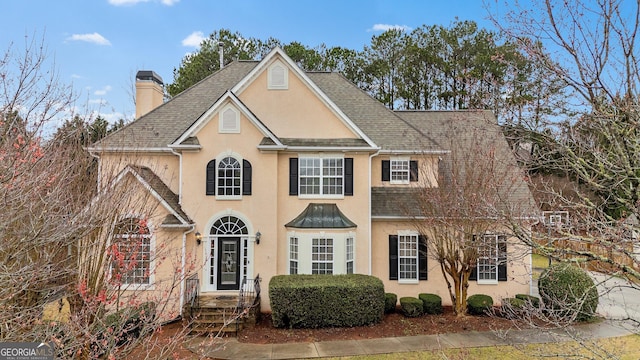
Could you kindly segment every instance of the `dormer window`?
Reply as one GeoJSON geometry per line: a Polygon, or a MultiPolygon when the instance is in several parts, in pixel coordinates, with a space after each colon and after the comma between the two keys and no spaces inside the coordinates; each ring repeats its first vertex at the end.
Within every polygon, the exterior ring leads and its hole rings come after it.
{"type": "Polygon", "coordinates": [[[231,106],[227,106],[220,112],[219,117],[219,133],[239,133],[240,129],[239,112],[235,108],[231,106]]]}
{"type": "Polygon", "coordinates": [[[269,67],[268,74],[268,89],[288,89],[288,69],[281,62],[277,61],[269,67]]]}

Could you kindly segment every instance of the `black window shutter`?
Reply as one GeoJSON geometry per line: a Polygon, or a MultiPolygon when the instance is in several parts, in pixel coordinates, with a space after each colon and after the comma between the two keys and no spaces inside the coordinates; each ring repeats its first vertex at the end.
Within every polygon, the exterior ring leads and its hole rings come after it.
{"type": "MultiPolygon", "coordinates": [[[[470,275],[469,280],[477,281],[478,276],[477,271],[477,260],[476,263],[472,266],[470,275]]],[[[475,235],[473,235],[472,240],[474,244],[477,244],[476,239],[477,241],[477,236],[475,235]]]]}
{"type": "Polygon", "coordinates": [[[469,280],[477,281],[478,276],[477,273],[477,266],[473,266],[471,269],[471,271],[470,275],[469,280]]]}
{"type": "Polygon", "coordinates": [[[289,161],[290,165],[289,190],[289,195],[298,195],[298,158],[290,158],[289,161]]]}
{"type": "Polygon", "coordinates": [[[418,180],[418,162],[414,160],[410,161],[410,181],[413,182],[417,182],[418,180]]]}
{"type": "Polygon", "coordinates": [[[507,245],[506,238],[503,234],[498,237],[498,281],[508,281],[507,274],[507,245]]]}
{"type": "Polygon", "coordinates": [[[353,186],[353,158],[344,158],[344,196],[353,196],[354,191],[353,186]]]}
{"type": "Polygon", "coordinates": [[[206,195],[215,195],[216,183],[216,162],[215,160],[211,160],[207,165],[206,170],[206,195]]]}
{"type": "Polygon", "coordinates": [[[382,160],[382,181],[390,181],[390,160],[382,160]]]}
{"type": "Polygon", "coordinates": [[[419,272],[419,280],[428,280],[427,247],[427,238],[423,235],[419,235],[418,239],[419,243],[418,250],[419,248],[419,254],[418,252],[419,259],[418,263],[419,267],[418,266],[419,272]]]}
{"type": "Polygon", "coordinates": [[[250,162],[246,160],[243,159],[242,188],[242,195],[251,195],[252,191],[252,167],[250,162]]]}
{"type": "Polygon", "coordinates": [[[398,280],[398,235],[389,235],[389,280],[398,280]]]}

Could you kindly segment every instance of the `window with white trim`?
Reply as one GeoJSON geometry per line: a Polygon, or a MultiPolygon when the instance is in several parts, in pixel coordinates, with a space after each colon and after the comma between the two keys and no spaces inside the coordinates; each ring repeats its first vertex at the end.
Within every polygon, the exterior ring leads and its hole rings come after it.
{"type": "Polygon", "coordinates": [[[506,236],[498,234],[485,234],[478,237],[480,241],[478,245],[478,257],[476,271],[478,272],[472,277],[476,278],[479,284],[496,284],[500,281],[507,281],[506,264],[507,260],[506,247],[506,236]]]}
{"type": "Polygon", "coordinates": [[[298,265],[299,241],[297,237],[290,237],[289,244],[289,274],[298,274],[298,265]]]}
{"type": "Polygon", "coordinates": [[[299,195],[343,195],[344,165],[343,166],[344,158],[332,157],[299,157],[299,195]]]}
{"type": "Polygon", "coordinates": [[[354,272],[354,238],[349,236],[346,240],[346,248],[345,252],[346,262],[346,273],[349,274],[353,274],[354,272]]]}
{"type": "Polygon", "coordinates": [[[333,239],[329,238],[312,238],[312,274],[333,274],[333,239]]]}
{"type": "Polygon", "coordinates": [[[418,281],[418,244],[419,238],[418,234],[400,234],[398,237],[398,281],[418,281]]]}
{"type": "Polygon", "coordinates": [[[240,162],[236,159],[232,157],[225,157],[220,162],[218,166],[217,183],[217,195],[223,197],[240,197],[241,195],[242,174],[240,162]]]}
{"type": "Polygon", "coordinates": [[[118,285],[149,285],[153,283],[153,277],[151,273],[153,249],[152,235],[151,234],[145,220],[136,218],[126,218],[119,223],[114,230],[114,235],[110,251],[111,259],[111,277],[118,285]]]}
{"type": "Polygon", "coordinates": [[[390,159],[390,182],[393,184],[408,184],[410,179],[410,162],[408,158],[399,158],[395,159],[390,159]]]}

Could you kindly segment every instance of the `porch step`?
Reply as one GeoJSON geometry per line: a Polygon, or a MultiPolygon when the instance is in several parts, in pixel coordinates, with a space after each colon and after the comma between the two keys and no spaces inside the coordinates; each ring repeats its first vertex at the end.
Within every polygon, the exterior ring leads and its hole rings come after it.
{"type": "Polygon", "coordinates": [[[238,334],[236,333],[244,328],[245,318],[238,318],[239,315],[237,311],[238,300],[238,296],[232,295],[203,295],[198,298],[197,306],[192,307],[186,306],[184,312],[190,322],[190,329],[191,333],[200,335],[211,334],[221,334],[229,336],[238,334]]]}

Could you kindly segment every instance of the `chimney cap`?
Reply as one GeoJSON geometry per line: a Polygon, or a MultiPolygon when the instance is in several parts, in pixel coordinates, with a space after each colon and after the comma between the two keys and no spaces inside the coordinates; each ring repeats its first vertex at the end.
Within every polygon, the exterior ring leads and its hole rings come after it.
{"type": "Polygon", "coordinates": [[[163,81],[161,77],[156,73],[154,71],[146,70],[141,70],[136,73],[136,80],[139,81],[152,81],[158,83],[159,85],[163,85],[163,81]]]}

